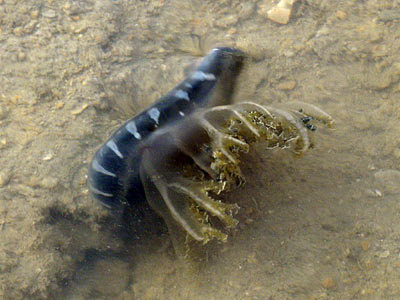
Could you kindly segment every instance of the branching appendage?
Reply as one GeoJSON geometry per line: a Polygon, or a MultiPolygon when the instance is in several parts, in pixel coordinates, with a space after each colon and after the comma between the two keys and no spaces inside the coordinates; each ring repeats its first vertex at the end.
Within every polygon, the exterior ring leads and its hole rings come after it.
{"type": "Polygon", "coordinates": [[[215,199],[222,193],[242,185],[245,181],[240,168],[240,160],[242,153],[248,152],[251,144],[261,142],[266,144],[267,149],[290,149],[297,155],[301,155],[312,146],[311,136],[315,129],[315,121],[321,122],[329,126],[333,126],[333,120],[330,116],[313,106],[305,105],[288,109],[262,106],[256,103],[247,102],[230,105],[215,107],[196,111],[183,122],[179,122],[156,132],[147,140],[142,155],[140,174],[148,201],[152,208],[162,216],[168,226],[176,251],[186,256],[192,249],[191,244],[205,244],[214,239],[224,242],[228,236],[222,229],[233,228],[239,223],[233,216],[238,210],[238,205],[225,203],[215,199]]]}
{"type": "MultiPolygon", "coordinates": [[[[217,216],[227,227],[235,227],[238,222],[232,215],[238,209],[238,205],[225,204],[212,198],[213,194],[217,195],[223,192],[228,191],[245,183],[240,168],[240,155],[244,152],[248,152],[250,143],[261,142],[266,144],[267,149],[277,148],[281,149],[290,148],[296,155],[300,155],[312,147],[311,134],[316,129],[314,120],[320,122],[331,128],[334,122],[330,116],[315,106],[300,103],[298,107],[293,106],[289,109],[281,109],[273,107],[266,107],[250,102],[236,104],[211,108],[198,113],[195,119],[208,133],[211,139],[210,152],[212,156],[211,168],[214,173],[214,177],[205,177],[199,183],[207,195],[208,201],[213,204],[214,209],[213,216],[217,216]]],[[[209,214],[210,210],[203,208],[195,201],[191,206],[191,210],[197,221],[203,225],[204,244],[213,238],[225,242],[228,236],[212,226],[209,214]]],[[[189,244],[190,238],[186,238],[189,244]]]]}

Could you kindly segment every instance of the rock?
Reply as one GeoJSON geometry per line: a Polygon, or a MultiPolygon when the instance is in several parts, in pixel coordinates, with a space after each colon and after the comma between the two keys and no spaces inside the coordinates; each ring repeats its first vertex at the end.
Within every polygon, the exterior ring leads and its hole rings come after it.
{"type": "Polygon", "coordinates": [[[388,170],[381,170],[375,173],[374,175],[376,179],[383,187],[386,192],[392,194],[396,194],[400,193],[400,171],[391,169],[386,169],[388,170]]]}
{"type": "Polygon", "coordinates": [[[277,5],[270,9],[267,13],[267,17],[271,20],[277,23],[282,24],[286,24],[289,22],[293,4],[296,0],[281,0],[277,5]]]}
{"type": "Polygon", "coordinates": [[[267,13],[268,18],[274,22],[281,24],[286,24],[289,22],[291,13],[291,9],[280,7],[272,7],[274,8],[270,9],[267,13]]]}

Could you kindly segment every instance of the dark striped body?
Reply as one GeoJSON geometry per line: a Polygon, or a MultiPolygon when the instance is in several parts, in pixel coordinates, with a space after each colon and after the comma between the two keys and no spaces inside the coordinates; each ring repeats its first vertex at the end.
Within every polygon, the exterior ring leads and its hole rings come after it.
{"type": "Polygon", "coordinates": [[[242,67],[244,56],[242,51],[231,48],[216,48],[205,57],[190,76],[164,96],[138,115],[124,123],[120,128],[115,131],[107,141],[95,154],[89,168],[89,186],[93,196],[108,207],[127,203],[132,204],[145,199],[144,189],[139,174],[139,170],[141,162],[141,153],[146,144],[146,139],[160,128],[164,129],[170,125],[183,120],[198,109],[227,104],[231,101],[235,80],[242,67]]]}

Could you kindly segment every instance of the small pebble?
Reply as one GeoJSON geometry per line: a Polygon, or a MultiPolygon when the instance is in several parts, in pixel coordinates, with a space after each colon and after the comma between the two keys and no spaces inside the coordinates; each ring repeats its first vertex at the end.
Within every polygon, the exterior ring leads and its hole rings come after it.
{"type": "Polygon", "coordinates": [[[361,246],[364,251],[367,251],[369,248],[369,243],[367,241],[363,241],[362,243],[361,241],[361,246]]]}
{"type": "Polygon", "coordinates": [[[42,180],[40,184],[43,188],[50,189],[51,189],[55,188],[58,184],[58,180],[56,178],[52,177],[47,177],[42,180]]]}
{"type": "Polygon", "coordinates": [[[33,19],[37,19],[39,15],[39,10],[34,10],[31,12],[31,16],[33,19]]]}
{"type": "Polygon", "coordinates": [[[267,13],[267,17],[274,22],[281,24],[286,24],[289,22],[293,4],[296,0],[281,0],[277,5],[270,9],[267,13]]]}
{"type": "Polygon", "coordinates": [[[56,12],[54,10],[48,9],[49,10],[44,10],[42,13],[43,16],[49,18],[54,18],[56,16],[56,12]]]}
{"type": "Polygon", "coordinates": [[[272,21],[281,24],[286,24],[289,22],[291,13],[291,9],[286,8],[282,7],[274,7],[268,11],[267,14],[268,18],[272,21]]]}
{"type": "Polygon", "coordinates": [[[53,154],[51,153],[47,153],[49,154],[45,154],[42,158],[43,161],[48,161],[52,159],[53,158],[53,154]]]}
{"type": "Polygon", "coordinates": [[[278,84],[277,87],[280,91],[281,90],[287,91],[292,90],[294,89],[296,85],[296,81],[292,80],[288,80],[290,81],[285,81],[278,84]]]}
{"type": "Polygon", "coordinates": [[[339,11],[336,11],[336,17],[341,20],[344,20],[346,17],[347,16],[345,12],[341,10],[337,10],[339,11]]]}
{"type": "Polygon", "coordinates": [[[26,54],[23,52],[19,52],[17,55],[18,62],[19,61],[24,61],[26,58],[26,54]]]}
{"type": "Polygon", "coordinates": [[[63,101],[60,101],[56,102],[56,103],[54,107],[56,108],[54,109],[60,109],[64,107],[65,103],[63,101]]]}
{"type": "Polygon", "coordinates": [[[88,28],[84,25],[71,25],[70,27],[71,31],[75,34],[80,34],[86,31],[87,29],[88,28]]]}
{"type": "Polygon", "coordinates": [[[87,104],[83,104],[82,106],[78,108],[71,111],[72,116],[73,115],[77,115],[81,114],[84,110],[88,108],[89,105],[87,104]]]}
{"type": "Polygon", "coordinates": [[[333,279],[329,277],[325,278],[322,282],[323,287],[327,289],[333,289],[335,287],[335,283],[333,279]]]}
{"type": "Polygon", "coordinates": [[[282,54],[286,57],[291,58],[289,57],[293,57],[295,56],[295,52],[289,49],[287,49],[283,51],[282,54]]]}
{"type": "Polygon", "coordinates": [[[237,29],[235,28],[231,28],[227,31],[228,35],[232,35],[236,33],[237,33],[237,29]]]}

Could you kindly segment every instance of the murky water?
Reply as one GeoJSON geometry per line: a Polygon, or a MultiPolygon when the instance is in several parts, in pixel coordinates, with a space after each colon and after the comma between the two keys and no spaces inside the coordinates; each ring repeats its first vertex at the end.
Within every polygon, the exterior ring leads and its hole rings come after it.
{"type": "Polygon", "coordinates": [[[285,25],[274,24],[265,14],[276,2],[269,1],[26,1],[0,0],[0,298],[5,299],[315,299],[400,299],[400,164],[400,21],[400,2],[396,0],[340,1],[300,0],[294,5],[290,22],[285,25]],[[199,269],[187,269],[175,256],[163,222],[151,211],[129,212],[134,218],[110,214],[89,196],[86,181],[87,164],[94,152],[117,126],[175,86],[197,60],[215,46],[234,46],[253,56],[238,85],[237,101],[253,101],[265,105],[285,103],[298,100],[320,107],[336,119],[335,130],[319,128],[315,136],[315,147],[301,158],[295,158],[287,151],[268,151],[260,144],[244,157],[242,168],[248,182],[245,186],[223,196],[225,201],[238,203],[241,208],[238,214],[239,226],[231,232],[226,244],[211,243],[204,248],[205,261],[199,269]]]}

